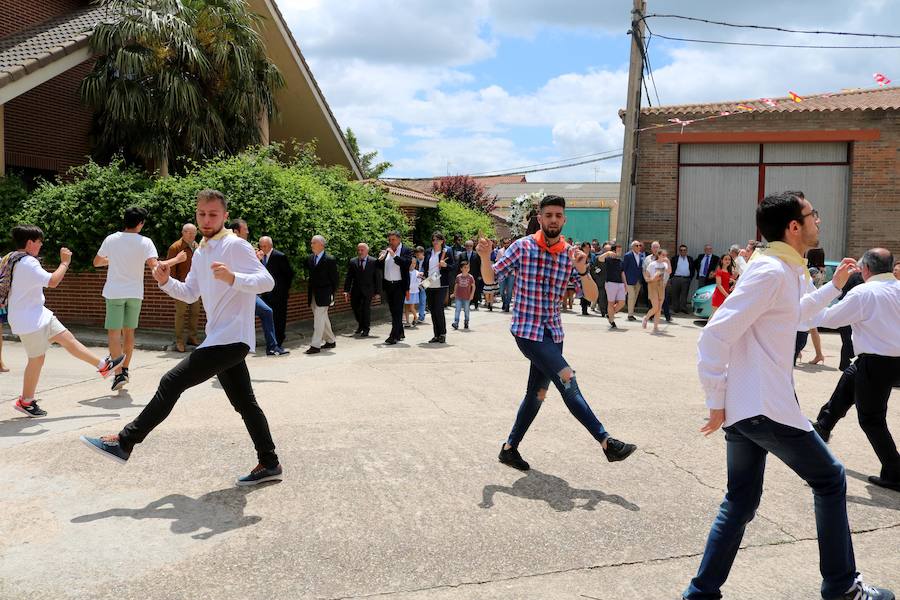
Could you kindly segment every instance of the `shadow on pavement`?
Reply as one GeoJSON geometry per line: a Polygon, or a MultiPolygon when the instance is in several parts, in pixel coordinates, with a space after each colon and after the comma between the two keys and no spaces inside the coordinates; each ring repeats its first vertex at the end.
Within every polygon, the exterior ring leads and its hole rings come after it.
{"type": "Polygon", "coordinates": [[[617,505],[630,511],[639,511],[640,507],[615,494],[606,494],[601,491],[572,488],[567,481],[559,477],[543,473],[532,469],[525,476],[514,482],[512,486],[490,485],[485,486],[483,490],[483,499],[478,507],[485,508],[491,508],[494,504],[494,497],[497,493],[501,493],[520,498],[547,502],[550,507],[559,512],[567,512],[577,508],[593,511],[600,502],[608,502],[617,505]],[[585,500],[583,504],[577,505],[575,500],[585,500]]]}
{"type": "Polygon", "coordinates": [[[868,506],[900,510],[900,493],[869,483],[867,475],[850,469],[846,469],[847,476],[867,483],[866,488],[871,497],[869,498],[847,495],[847,502],[868,506]]]}
{"type": "Polygon", "coordinates": [[[117,393],[109,394],[103,396],[77,401],[82,405],[101,408],[109,410],[116,410],[135,407],[142,407],[146,404],[135,404],[131,395],[126,391],[122,391],[117,393]]]}
{"type": "Polygon", "coordinates": [[[205,494],[196,499],[180,494],[170,494],[139,509],[121,508],[113,508],[101,512],[79,516],[72,519],[71,523],[86,523],[108,518],[121,517],[128,517],[139,520],[146,519],[172,519],[171,530],[173,534],[185,534],[198,532],[191,536],[194,539],[208,539],[219,534],[256,524],[263,519],[259,516],[247,516],[243,514],[247,504],[246,496],[257,489],[278,483],[270,482],[250,487],[230,487],[205,494]]]}
{"type": "Polygon", "coordinates": [[[51,418],[32,418],[24,417],[8,421],[0,422],[0,437],[29,437],[39,435],[48,432],[49,429],[44,428],[31,432],[25,432],[25,430],[40,426],[45,423],[87,418],[95,418],[108,419],[112,417],[118,417],[119,415],[115,413],[113,414],[77,415],[51,418]]]}
{"type": "MultiPolygon", "coordinates": [[[[269,383],[273,383],[286,384],[291,383],[287,380],[261,379],[257,379],[251,378],[251,383],[256,384],[269,383]]],[[[212,387],[218,389],[223,389],[218,377],[212,377],[212,387]]]]}

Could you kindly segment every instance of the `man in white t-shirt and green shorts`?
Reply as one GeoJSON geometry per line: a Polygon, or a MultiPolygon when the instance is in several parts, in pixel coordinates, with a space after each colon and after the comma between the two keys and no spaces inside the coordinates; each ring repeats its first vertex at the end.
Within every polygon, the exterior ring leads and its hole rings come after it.
{"type": "Polygon", "coordinates": [[[34,398],[46,353],[52,343],[56,343],[64,348],[73,356],[95,367],[102,377],[107,377],[125,358],[120,354],[115,360],[108,357],[101,359],[91,352],[74,337],[45,305],[43,289],[58,287],[69,267],[72,253],[67,247],[60,250],[60,266],[52,273],[46,271],[37,259],[43,243],[43,232],[38,227],[30,225],[20,225],[13,228],[12,233],[17,251],[9,255],[8,262],[12,264],[7,304],[9,324],[13,333],[19,336],[28,357],[23,379],[23,391],[13,407],[30,417],[44,417],[47,413],[38,406],[34,398]]]}
{"type": "Polygon", "coordinates": [[[138,326],[144,290],[144,266],[155,267],[158,262],[158,255],[152,240],[140,234],[148,214],[145,208],[131,207],[124,211],[124,230],[107,236],[103,242],[93,262],[94,267],[108,267],[107,278],[102,294],[106,301],[105,329],[107,329],[110,355],[125,354],[125,361],[117,368],[112,387],[113,392],[122,389],[129,381],[129,368],[135,346],[135,331],[138,326]]]}

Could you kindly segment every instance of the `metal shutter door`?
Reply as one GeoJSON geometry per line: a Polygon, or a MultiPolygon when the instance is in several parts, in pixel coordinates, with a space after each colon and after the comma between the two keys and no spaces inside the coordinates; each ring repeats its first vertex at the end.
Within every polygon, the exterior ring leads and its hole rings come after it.
{"type": "Polygon", "coordinates": [[[705,243],[712,243],[715,253],[720,255],[728,250],[731,244],[737,243],[743,246],[747,241],[756,237],[755,215],[759,174],[758,167],[680,167],[678,233],[679,242],[687,245],[692,256],[701,252],[705,243]]]}

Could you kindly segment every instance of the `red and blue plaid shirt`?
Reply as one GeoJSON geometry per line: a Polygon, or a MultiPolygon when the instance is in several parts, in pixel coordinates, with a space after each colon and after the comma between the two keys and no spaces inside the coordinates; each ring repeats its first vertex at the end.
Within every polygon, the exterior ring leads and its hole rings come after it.
{"type": "Polygon", "coordinates": [[[539,247],[533,236],[526,236],[514,242],[492,267],[496,278],[504,277],[515,271],[514,301],[510,331],[515,336],[535,341],[543,341],[545,327],[550,330],[554,342],[561,343],[564,337],[560,315],[560,303],[569,282],[574,282],[577,295],[582,293],[581,281],[567,252],[553,254],[539,247]]]}

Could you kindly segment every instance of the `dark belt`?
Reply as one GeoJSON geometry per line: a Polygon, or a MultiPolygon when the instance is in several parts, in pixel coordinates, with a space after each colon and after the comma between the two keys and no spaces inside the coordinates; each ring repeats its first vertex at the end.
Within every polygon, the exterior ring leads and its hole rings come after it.
{"type": "Polygon", "coordinates": [[[673,275],[673,278],[682,278],[691,279],[691,276],[685,276],[673,275]]]}

